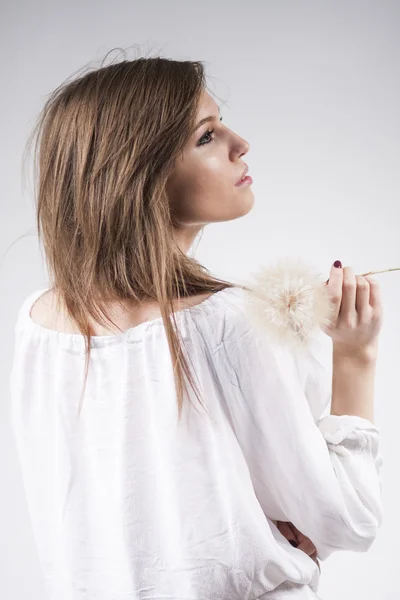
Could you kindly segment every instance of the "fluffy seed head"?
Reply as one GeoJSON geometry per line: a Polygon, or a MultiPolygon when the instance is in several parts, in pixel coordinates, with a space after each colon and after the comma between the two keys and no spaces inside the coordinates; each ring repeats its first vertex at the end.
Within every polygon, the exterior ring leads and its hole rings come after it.
{"type": "Polygon", "coordinates": [[[330,325],[333,312],[333,306],[329,299],[327,288],[324,282],[324,277],[300,258],[282,257],[277,260],[276,266],[264,266],[256,273],[251,275],[254,281],[246,286],[251,290],[247,293],[245,306],[248,316],[259,330],[274,338],[280,344],[285,344],[302,350],[306,347],[310,336],[315,328],[330,325]]]}

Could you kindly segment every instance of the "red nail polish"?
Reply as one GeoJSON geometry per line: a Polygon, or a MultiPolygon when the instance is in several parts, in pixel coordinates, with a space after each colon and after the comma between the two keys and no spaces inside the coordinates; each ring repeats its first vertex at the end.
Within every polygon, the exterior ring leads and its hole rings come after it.
{"type": "Polygon", "coordinates": [[[333,266],[337,268],[342,268],[342,264],[340,260],[336,260],[338,261],[335,261],[333,266]]]}

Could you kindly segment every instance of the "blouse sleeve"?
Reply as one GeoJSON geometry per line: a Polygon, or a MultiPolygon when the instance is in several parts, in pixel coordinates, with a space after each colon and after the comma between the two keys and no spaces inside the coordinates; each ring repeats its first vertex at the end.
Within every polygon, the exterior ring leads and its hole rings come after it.
{"type": "Polygon", "coordinates": [[[318,399],[318,394],[326,394],[328,387],[320,382],[323,372],[317,360],[308,360],[308,373],[302,372],[294,350],[278,345],[257,332],[242,309],[238,318],[225,321],[223,338],[214,356],[225,375],[224,398],[234,431],[245,457],[257,497],[265,514],[272,520],[290,521],[315,544],[320,560],[324,560],[335,550],[366,552],[374,540],[383,518],[380,477],[382,458],[379,452],[379,433],[377,427],[365,418],[347,415],[337,416],[329,414],[330,407],[325,397],[318,399]]]}

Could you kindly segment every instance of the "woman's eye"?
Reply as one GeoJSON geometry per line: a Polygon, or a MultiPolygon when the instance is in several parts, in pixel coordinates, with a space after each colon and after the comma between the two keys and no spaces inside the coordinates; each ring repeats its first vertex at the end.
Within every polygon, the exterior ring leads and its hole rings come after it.
{"type": "Polygon", "coordinates": [[[214,133],[214,129],[207,131],[202,137],[199,142],[199,145],[202,145],[210,143],[213,139],[212,136],[210,139],[209,135],[210,136],[214,133]]]}
{"type": "MultiPolygon", "coordinates": [[[[212,130],[208,130],[202,137],[199,142],[198,145],[202,145],[210,143],[214,138],[210,137],[214,132],[215,131],[213,128],[212,130]]],[[[220,118],[220,121],[222,121],[222,115],[220,118]]]]}

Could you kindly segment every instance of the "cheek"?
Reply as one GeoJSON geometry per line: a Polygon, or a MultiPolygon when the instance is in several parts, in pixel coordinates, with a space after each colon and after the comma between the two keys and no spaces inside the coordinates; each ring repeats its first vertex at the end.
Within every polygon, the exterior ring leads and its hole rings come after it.
{"type": "Polygon", "coordinates": [[[209,156],[206,161],[202,156],[201,160],[193,161],[183,169],[175,176],[170,187],[170,193],[171,205],[174,211],[175,218],[183,222],[209,221],[230,218],[232,210],[235,210],[235,198],[237,191],[234,185],[232,171],[228,162],[215,156],[209,156]]]}
{"type": "Polygon", "coordinates": [[[182,208],[186,204],[188,210],[197,210],[204,204],[214,199],[217,195],[221,193],[221,189],[226,186],[227,176],[223,172],[216,164],[211,166],[200,161],[198,165],[194,164],[191,169],[180,175],[179,180],[174,187],[175,191],[174,196],[178,205],[182,208]]]}
{"type": "Polygon", "coordinates": [[[232,175],[232,170],[229,166],[229,161],[223,160],[216,156],[212,157],[209,157],[207,161],[201,165],[195,175],[198,184],[207,188],[210,187],[216,187],[225,186],[231,183],[232,175]]]}

